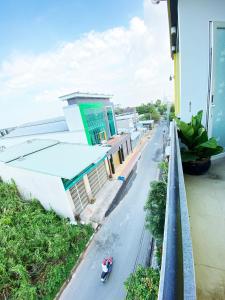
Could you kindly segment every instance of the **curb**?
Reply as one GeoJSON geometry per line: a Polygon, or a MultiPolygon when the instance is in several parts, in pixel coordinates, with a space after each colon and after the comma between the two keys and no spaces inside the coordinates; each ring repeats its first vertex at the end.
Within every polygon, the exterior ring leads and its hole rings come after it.
{"type": "Polygon", "coordinates": [[[77,261],[74,266],[70,272],[69,276],[68,277],[63,284],[58,292],[54,298],[54,300],[59,300],[63,292],[68,285],[72,278],[76,270],[80,264],[84,257],[88,249],[88,248],[92,241],[94,237],[96,232],[97,232],[98,228],[97,228],[95,232],[92,235],[87,243],[86,243],[84,251],[81,253],[77,261]]]}

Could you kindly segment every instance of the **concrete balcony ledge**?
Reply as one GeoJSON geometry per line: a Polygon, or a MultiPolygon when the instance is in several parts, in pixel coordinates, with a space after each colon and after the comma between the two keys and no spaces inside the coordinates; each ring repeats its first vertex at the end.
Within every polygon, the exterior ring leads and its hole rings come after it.
{"type": "Polygon", "coordinates": [[[214,160],[210,169],[205,175],[195,176],[185,175],[185,185],[186,189],[189,215],[194,258],[196,280],[197,292],[197,299],[203,300],[214,299],[220,300],[225,299],[225,158],[222,159],[214,160]]]}

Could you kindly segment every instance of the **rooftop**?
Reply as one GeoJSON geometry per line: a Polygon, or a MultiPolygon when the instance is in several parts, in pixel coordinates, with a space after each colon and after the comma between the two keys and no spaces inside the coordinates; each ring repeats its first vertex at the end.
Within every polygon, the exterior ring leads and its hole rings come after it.
{"type": "Polygon", "coordinates": [[[0,149],[3,148],[7,148],[19,144],[26,142],[28,140],[32,140],[36,139],[41,140],[39,139],[53,140],[62,142],[66,142],[78,144],[87,144],[86,137],[83,133],[83,132],[79,130],[79,131],[62,131],[57,132],[43,133],[39,134],[39,133],[28,135],[23,135],[19,136],[11,137],[6,136],[0,137],[0,149]]]}
{"type": "Polygon", "coordinates": [[[74,99],[80,99],[85,98],[83,99],[90,98],[88,99],[92,98],[105,99],[109,99],[113,97],[113,95],[104,94],[92,93],[85,93],[77,91],[78,92],[75,92],[70,94],[64,95],[59,97],[60,100],[64,101],[74,99]]]}
{"type": "Polygon", "coordinates": [[[107,145],[111,146],[112,147],[113,147],[119,144],[125,139],[129,136],[127,135],[131,136],[128,134],[123,134],[119,135],[113,136],[113,138],[112,138],[107,141],[107,145]]]}
{"type": "Polygon", "coordinates": [[[32,135],[39,134],[68,131],[68,127],[66,121],[64,117],[57,117],[55,118],[47,119],[34,122],[26,123],[20,126],[19,126],[14,130],[9,133],[6,137],[7,138],[15,137],[32,135]]]}
{"type": "Polygon", "coordinates": [[[4,147],[0,148],[0,161],[7,163],[9,163],[9,162],[25,156],[36,152],[44,149],[50,147],[59,143],[58,141],[50,140],[44,140],[32,139],[18,145],[12,146],[8,148],[4,147]]]}
{"type": "Polygon", "coordinates": [[[138,114],[135,112],[133,113],[129,113],[121,115],[116,115],[116,120],[124,120],[129,119],[138,118],[138,114]]]}
{"type": "Polygon", "coordinates": [[[194,257],[197,291],[197,299],[201,300],[214,299],[224,299],[225,295],[225,218],[225,200],[224,196],[225,192],[225,158],[214,160],[210,169],[205,175],[195,176],[185,175],[185,184],[186,188],[189,214],[192,240],[194,257]]]}
{"type": "Polygon", "coordinates": [[[10,166],[29,170],[68,179],[71,179],[82,172],[85,169],[93,165],[100,160],[104,158],[107,152],[110,148],[109,147],[93,146],[57,142],[49,140],[36,140],[32,146],[23,143],[11,148],[8,148],[0,154],[0,161],[5,162],[10,166]],[[50,145],[47,147],[43,148],[44,145],[50,145]],[[33,152],[35,148],[37,152],[33,152]],[[24,153],[24,156],[20,155],[24,153]],[[13,158],[15,160],[9,160],[13,158]]]}

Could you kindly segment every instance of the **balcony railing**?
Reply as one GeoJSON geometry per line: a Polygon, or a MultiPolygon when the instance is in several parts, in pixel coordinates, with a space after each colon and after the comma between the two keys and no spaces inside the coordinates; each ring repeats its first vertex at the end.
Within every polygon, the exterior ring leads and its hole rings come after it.
{"type": "Polygon", "coordinates": [[[183,173],[180,152],[178,137],[176,127],[173,121],[170,130],[170,153],[168,177],[167,197],[167,201],[165,223],[164,234],[163,251],[161,271],[159,291],[158,300],[169,300],[182,299],[189,300],[196,299],[196,289],[193,254],[189,220],[186,196],[183,173]]]}

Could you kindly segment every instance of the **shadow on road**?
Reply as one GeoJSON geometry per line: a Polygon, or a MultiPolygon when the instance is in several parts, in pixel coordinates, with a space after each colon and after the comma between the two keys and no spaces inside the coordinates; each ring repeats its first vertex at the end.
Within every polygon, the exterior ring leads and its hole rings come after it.
{"type": "Polygon", "coordinates": [[[136,173],[137,167],[137,162],[136,164],[126,180],[123,184],[118,192],[115,197],[112,203],[107,211],[106,210],[105,217],[106,217],[112,212],[125,196],[128,192],[131,187],[133,182],[135,179],[137,175],[137,171],[136,173]]]}

